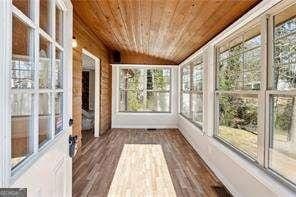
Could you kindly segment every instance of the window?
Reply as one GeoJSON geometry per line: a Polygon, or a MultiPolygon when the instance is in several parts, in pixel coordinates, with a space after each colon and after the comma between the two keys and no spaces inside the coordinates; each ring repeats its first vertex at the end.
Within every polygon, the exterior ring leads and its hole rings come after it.
{"type": "Polygon", "coordinates": [[[216,119],[219,125],[215,135],[224,142],[243,152],[253,159],[257,159],[258,111],[258,97],[261,84],[260,79],[261,71],[261,43],[260,26],[258,25],[230,40],[217,47],[217,80],[216,99],[218,104],[216,110],[216,119]]]}
{"type": "Polygon", "coordinates": [[[296,183],[296,118],[296,57],[296,5],[294,5],[273,17],[273,63],[271,68],[272,72],[272,77],[269,84],[270,89],[268,92],[270,103],[270,123],[269,158],[269,168],[273,171],[280,175],[290,182],[296,183]]]}
{"type": "Polygon", "coordinates": [[[37,154],[40,149],[58,133],[62,131],[64,127],[63,120],[63,74],[63,47],[61,43],[57,44],[54,40],[62,41],[62,22],[63,11],[57,6],[58,11],[58,28],[57,39],[54,38],[52,34],[53,29],[56,17],[50,15],[53,11],[54,7],[50,5],[51,1],[40,1],[40,18],[35,20],[30,18],[34,11],[35,4],[30,1],[24,0],[21,1],[13,0],[12,3],[18,11],[12,13],[12,49],[11,72],[11,168],[14,169],[20,164],[32,155],[37,154]],[[40,22],[40,28],[35,26],[40,22]]]}
{"type": "Polygon", "coordinates": [[[119,111],[124,112],[170,112],[170,105],[171,83],[171,68],[153,68],[149,69],[139,68],[133,68],[129,69],[121,68],[120,71],[120,85],[119,90],[120,94],[119,111]]]}
{"type": "Polygon", "coordinates": [[[190,66],[186,65],[182,68],[182,86],[181,97],[181,114],[188,118],[190,118],[190,98],[191,81],[190,70],[190,66]]]}
{"type": "Polygon", "coordinates": [[[181,114],[194,123],[201,127],[202,126],[203,118],[203,63],[201,55],[193,60],[182,67],[181,71],[182,79],[181,84],[182,82],[181,89],[181,114]]]}

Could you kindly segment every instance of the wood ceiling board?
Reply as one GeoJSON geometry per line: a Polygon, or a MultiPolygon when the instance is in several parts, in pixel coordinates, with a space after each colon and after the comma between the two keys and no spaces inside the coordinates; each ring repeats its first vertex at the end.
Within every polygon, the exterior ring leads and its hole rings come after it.
{"type": "Polygon", "coordinates": [[[249,10],[262,0],[163,0],[91,0],[87,1],[77,0],[73,0],[74,12],[104,43],[110,50],[117,50],[126,54],[138,54],[170,60],[172,62],[180,63],[187,57],[193,53],[222,31],[249,10]]]}

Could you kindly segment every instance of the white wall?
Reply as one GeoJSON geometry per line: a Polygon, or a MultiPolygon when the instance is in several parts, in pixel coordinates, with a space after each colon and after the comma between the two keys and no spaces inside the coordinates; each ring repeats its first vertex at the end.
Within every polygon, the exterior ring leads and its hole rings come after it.
{"type": "MultiPolygon", "coordinates": [[[[257,17],[262,15],[269,9],[275,6],[281,0],[264,0],[260,4],[250,11],[236,22],[205,45],[204,47],[180,64],[180,66],[189,61],[203,51],[207,54],[206,65],[204,72],[205,76],[204,109],[204,120],[203,131],[196,127],[189,121],[179,114],[178,120],[178,127],[181,132],[188,141],[207,164],[234,196],[256,196],[261,197],[266,196],[270,197],[275,196],[296,196],[296,193],[281,184],[252,162],[248,161],[236,153],[213,138],[214,122],[214,89],[215,79],[214,48],[215,44],[221,41],[240,28],[257,17]]],[[[293,2],[293,0],[285,0],[281,6],[293,2]]]]}
{"type": "MultiPolygon", "coordinates": [[[[171,106],[171,113],[131,113],[119,112],[118,107],[119,93],[118,95],[119,75],[119,67],[128,67],[132,66],[141,67],[146,67],[149,65],[123,65],[117,64],[112,66],[112,128],[177,128],[178,108],[178,90],[177,92],[178,86],[178,66],[165,66],[172,68],[172,76],[171,74],[172,79],[171,106]]],[[[154,65],[150,67],[155,67],[154,65]]]]}
{"type": "Polygon", "coordinates": [[[270,197],[277,196],[295,196],[296,194],[291,191],[280,184],[262,170],[240,156],[220,143],[212,137],[202,133],[199,129],[186,119],[179,115],[178,125],[179,129],[183,135],[214,173],[223,183],[234,196],[239,196],[246,197],[250,196],[255,197],[261,197],[266,196],[270,197]]]}

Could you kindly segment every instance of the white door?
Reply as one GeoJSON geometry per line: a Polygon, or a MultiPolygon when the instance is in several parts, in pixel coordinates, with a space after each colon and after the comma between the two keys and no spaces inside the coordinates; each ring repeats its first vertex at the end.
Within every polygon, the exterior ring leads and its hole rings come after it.
{"type": "Polygon", "coordinates": [[[69,156],[68,138],[72,131],[68,121],[72,116],[72,6],[70,0],[16,0],[0,1],[0,46],[0,140],[0,159],[1,163],[0,170],[0,187],[27,188],[27,195],[39,197],[46,196],[72,196],[72,160],[69,156]]]}

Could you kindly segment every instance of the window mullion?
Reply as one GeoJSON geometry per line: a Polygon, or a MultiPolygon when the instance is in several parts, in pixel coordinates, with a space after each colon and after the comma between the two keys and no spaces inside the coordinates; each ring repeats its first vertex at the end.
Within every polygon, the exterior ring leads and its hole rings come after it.
{"type": "Polygon", "coordinates": [[[55,40],[55,1],[53,0],[54,1],[49,1],[50,3],[50,18],[49,20],[50,30],[53,40],[53,42],[51,42],[51,84],[52,92],[53,92],[50,97],[51,103],[50,101],[51,107],[51,130],[50,139],[53,139],[55,135],[55,94],[56,96],[55,83],[56,76],[55,69],[56,59],[55,40]]]}
{"type": "Polygon", "coordinates": [[[180,72],[180,84],[181,82],[180,87],[180,100],[179,113],[182,114],[183,109],[182,111],[183,105],[183,67],[181,67],[180,70],[179,74],[180,72]]]}
{"type": "Polygon", "coordinates": [[[147,109],[147,73],[148,69],[144,69],[140,72],[145,72],[143,73],[144,75],[144,88],[143,92],[144,106],[145,107],[144,111],[148,110],[147,109]]]}
{"type": "Polygon", "coordinates": [[[33,31],[34,31],[32,35],[32,41],[33,45],[32,49],[32,53],[34,57],[34,85],[33,106],[33,143],[30,143],[30,146],[33,145],[33,152],[35,155],[38,151],[38,147],[39,139],[38,140],[39,133],[38,135],[39,129],[39,120],[38,122],[39,114],[39,32],[37,27],[39,26],[39,1],[36,1],[32,6],[33,14],[34,18],[33,20],[36,26],[33,31]]]}
{"type": "Polygon", "coordinates": [[[261,78],[260,92],[258,96],[258,101],[259,105],[258,112],[258,131],[257,150],[258,158],[257,158],[260,165],[265,166],[265,162],[266,152],[265,142],[267,139],[265,138],[267,130],[266,129],[266,101],[269,99],[266,99],[267,81],[268,61],[267,63],[268,57],[268,41],[267,43],[268,37],[268,27],[267,29],[268,22],[268,18],[265,14],[261,19],[261,71],[260,69],[261,73],[260,79],[261,78]]]}
{"type": "Polygon", "coordinates": [[[190,115],[189,114],[191,120],[192,118],[193,120],[193,111],[192,107],[193,107],[192,103],[192,99],[193,95],[192,97],[193,91],[193,67],[194,66],[190,65],[190,73],[189,71],[190,79],[190,90],[189,103],[189,107],[190,111],[189,109],[190,115]]]}

